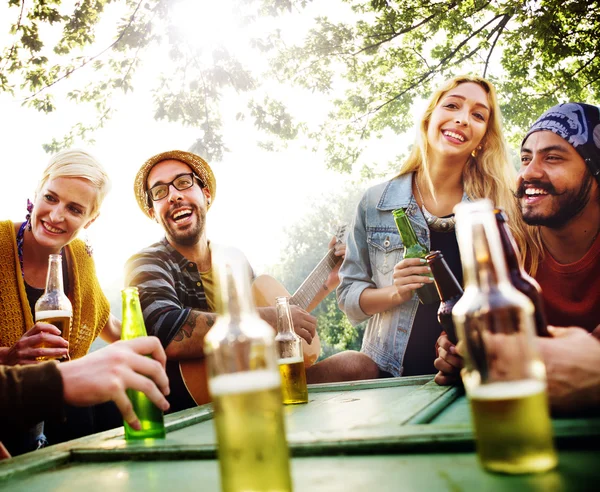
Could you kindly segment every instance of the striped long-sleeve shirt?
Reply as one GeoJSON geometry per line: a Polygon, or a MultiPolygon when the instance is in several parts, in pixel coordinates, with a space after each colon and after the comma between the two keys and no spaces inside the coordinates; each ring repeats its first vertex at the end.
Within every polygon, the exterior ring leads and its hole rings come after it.
{"type": "Polygon", "coordinates": [[[142,250],[130,258],[126,264],[125,281],[126,285],[138,287],[141,306],[148,335],[153,335],[159,338],[165,349],[181,328],[188,316],[192,308],[209,312],[209,308],[199,272],[196,264],[188,260],[176,250],[164,239],[142,250]]]}

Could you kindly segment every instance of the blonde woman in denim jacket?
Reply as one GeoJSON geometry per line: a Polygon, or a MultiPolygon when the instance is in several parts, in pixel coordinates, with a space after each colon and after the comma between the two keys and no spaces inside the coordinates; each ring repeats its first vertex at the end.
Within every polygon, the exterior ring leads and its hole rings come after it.
{"type": "MultiPolygon", "coordinates": [[[[431,280],[420,275],[429,270],[419,259],[403,259],[403,246],[391,213],[395,209],[404,207],[420,241],[430,249],[441,249],[459,281],[462,274],[454,230],[453,209],[459,201],[487,197],[506,209],[510,217],[516,217],[516,203],[511,188],[514,182],[515,170],[510,164],[501,128],[501,118],[494,88],[487,80],[474,76],[460,76],[446,82],[433,96],[420,123],[416,142],[411,154],[394,179],[368,189],[358,206],[340,273],[341,282],[337,290],[339,306],[354,325],[369,319],[360,353],[345,353],[345,361],[359,378],[428,374],[447,368],[444,364],[461,365],[461,360],[453,355],[455,348],[443,334],[436,317],[439,304],[421,305],[414,291],[431,280]],[[434,369],[437,340],[439,356],[434,369]]],[[[525,237],[520,221],[512,220],[517,239],[525,237]]]]}

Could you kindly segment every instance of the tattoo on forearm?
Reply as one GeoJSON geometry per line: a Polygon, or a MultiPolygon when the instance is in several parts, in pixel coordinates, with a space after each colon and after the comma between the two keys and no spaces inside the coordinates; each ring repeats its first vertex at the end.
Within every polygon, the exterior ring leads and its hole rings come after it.
{"type": "Polygon", "coordinates": [[[196,327],[198,318],[202,315],[209,315],[205,318],[205,322],[208,328],[210,328],[214,325],[215,321],[215,317],[210,313],[204,313],[199,311],[191,310],[187,318],[182,326],[178,332],[174,337],[173,340],[177,342],[182,342],[186,338],[191,338],[193,332],[196,327]]]}

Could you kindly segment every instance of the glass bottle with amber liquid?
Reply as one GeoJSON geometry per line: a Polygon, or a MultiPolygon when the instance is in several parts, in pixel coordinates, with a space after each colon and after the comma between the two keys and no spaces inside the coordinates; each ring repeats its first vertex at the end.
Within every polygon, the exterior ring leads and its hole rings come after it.
{"type": "MultiPolygon", "coordinates": [[[[132,404],[134,410],[139,420],[141,428],[138,430],[131,428],[128,423],[124,420],[125,434],[126,440],[138,440],[152,438],[165,438],[164,416],[163,411],[156,406],[143,392],[131,389],[127,389],[127,394],[132,404]]],[[[139,299],[138,289],[135,287],[129,287],[122,290],[122,329],[121,340],[127,340],[147,336],[139,299]]]]}
{"type": "Polygon", "coordinates": [[[443,254],[439,251],[434,251],[427,255],[426,259],[434,277],[436,287],[441,301],[437,314],[439,323],[443,328],[447,335],[449,340],[455,345],[458,341],[452,316],[452,310],[454,306],[463,295],[463,289],[445,261],[443,254]]]}
{"type": "MultiPolygon", "coordinates": [[[[63,281],[62,258],[60,254],[50,254],[49,259],[45,291],[35,304],[35,322],[42,321],[56,326],[60,331],[63,338],[68,341],[72,322],[72,304],[64,292],[63,281]]],[[[50,357],[37,357],[37,360],[48,360],[50,357]]],[[[48,346],[43,343],[38,348],[45,348],[48,346]]]]}
{"type": "Polygon", "coordinates": [[[302,345],[302,340],[294,331],[289,302],[287,297],[276,297],[277,325],[277,333],[275,340],[279,358],[278,362],[280,374],[282,379],[283,404],[299,404],[308,402],[308,393],[302,345]]]}
{"type": "Polygon", "coordinates": [[[285,432],[280,375],[273,328],[259,317],[252,302],[250,282],[250,268],[243,254],[234,248],[219,246],[211,246],[212,264],[220,295],[219,317],[205,338],[204,350],[207,362],[209,392],[212,396],[221,481],[221,487],[224,492],[259,491],[292,491],[288,448],[285,432]]]}
{"type": "Polygon", "coordinates": [[[460,340],[464,343],[465,368],[460,372],[469,398],[476,439],[477,452],[483,467],[491,471],[511,474],[543,472],[557,466],[557,456],[554,448],[546,388],[545,367],[537,351],[535,340],[534,308],[530,300],[513,286],[508,277],[498,229],[490,199],[456,205],[456,228],[465,282],[464,294],[453,309],[453,316],[460,340]]]}
{"type": "MultiPolygon", "coordinates": [[[[392,212],[396,224],[404,246],[404,258],[417,258],[424,259],[429,252],[427,248],[421,243],[420,243],[404,209],[397,209],[392,212]]],[[[431,304],[439,301],[438,294],[434,283],[426,283],[416,291],[421,303],[426,304],[431,304]]],[[[422,275],[432,278],[434,276],[430,273],[422,275]]]]}
{"type": "Polygon", "coordinates": [[[508,218],[504,210],[496,208],[494,211],[499,230],[504,253],[507,263],[509,278],[514,287],[525,295],[532,301],[535,311],[535,318],[536,332],[538,336],[550,336],[548,331],[544,305],[540,287],[536,280],[529,275],[527,273],[521,265],[520,257],[516,243],[508,225],[508,218]]]}

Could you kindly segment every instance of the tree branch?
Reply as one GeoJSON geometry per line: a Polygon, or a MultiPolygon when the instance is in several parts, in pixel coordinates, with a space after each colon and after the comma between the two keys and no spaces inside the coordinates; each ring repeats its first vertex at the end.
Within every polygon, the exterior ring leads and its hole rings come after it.
{"type": "Polygon", "coordinates": [[[498,28],[496,32],[496,36],[491,47],[486,60],[483,74],[483,78],[487,77],[486,76],[489,63],[490,59],[496,45],[496,44],[500,37],[505,27],[509,20],[510,20],[511,16],[505,13],[503,20],[499,24],[498,28]]]}
{"type": "Polygon", "coordinates": [[[33,94],[23,99],[24,103],[34,98],[42,92],[48,89],[59,82],[67,78],[76,71],[81,69],[113,48],[120,42],[135,20],[136,15],[144,0],[140,0],[137,5],[127,24],[123,29],[117,39],[102,51],[88,59],[75,68],[66,72],[66,73],[40,89],[33,94]]]}
{"type": "MultiPolygon", "coordinates": [[[[435,66],[420,76],[416,81],[411,83],[408,87],[389,100],[381,104],[361,117],[372,114],[382,109],[382,108],[398,99],[433,75],[438,70],[447,64],[460,50],[464,45],[482,31],[490,24],[500,18],[503,18],[505,14],[501,15],[498,15],[483,25],[463,40],[445,57],[435,66]]],[[[460,59],[457,63],[471,57],[479,48],[476,48],[468,54],[460,59]]],[[[500,27],[497,25],[488,37],[489,38],[500,27]]]]}
{"type": "MultiPolygon", "coordinates": [[[[21,27],[21,23],[23,16],[25,5],[25,0],[22,0],[21,4],[21,8],[16,26],[15,33],[19,31],[21,27]]],[[[17,43],[13,43],[9,52],[5,60],[5,62],[2,68],[2,72],[16,49],[17,43]]]]}

